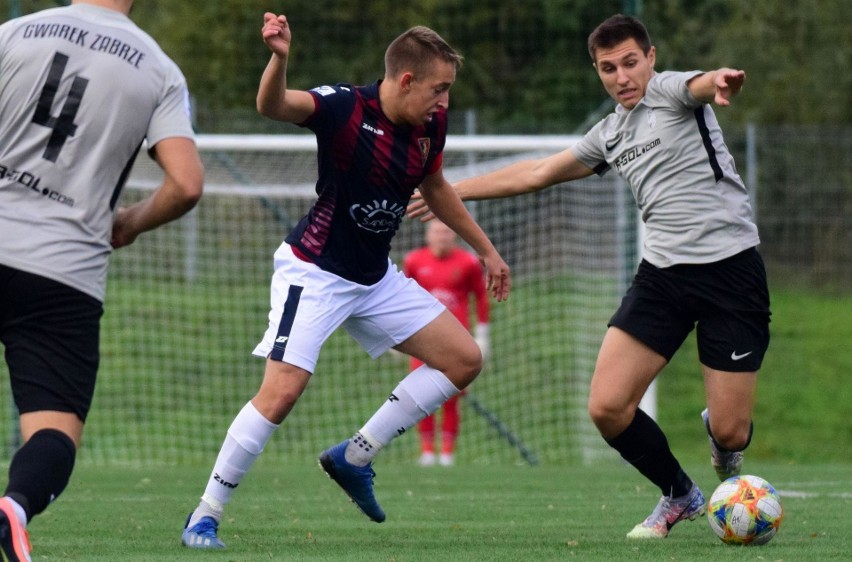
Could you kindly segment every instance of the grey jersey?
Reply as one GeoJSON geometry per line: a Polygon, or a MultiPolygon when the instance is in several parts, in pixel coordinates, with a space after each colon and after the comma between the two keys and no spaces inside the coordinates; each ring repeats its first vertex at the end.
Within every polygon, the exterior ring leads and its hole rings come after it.
{"type": "Polygon", "coordinates": [[[757,245],[759,238],[746,188],[736,170],[711,107],[696,100],[687,89],[687,81],[702,72],[659,72],[651,78],[643,98],[631,111],[621,106],[591,129],[571,150],[580,161],[601,175],[612,167],[629,183],[645,224],[643,258],[660,268],[682,263],[708,263],[715,262],[757,245]]]}
{"type": "Polygon", "coordinates": [[[178,67],[163,53],[154,40],[121,13],[88,4],[76,4],[14,19],[0,26],[0,232],[0,263],[59,281],[103,301],[104,296],[113,216],[122,186],[145,137],[150,147],[168,137],[193,137],[189,115],[186,83],[178,67]]]}

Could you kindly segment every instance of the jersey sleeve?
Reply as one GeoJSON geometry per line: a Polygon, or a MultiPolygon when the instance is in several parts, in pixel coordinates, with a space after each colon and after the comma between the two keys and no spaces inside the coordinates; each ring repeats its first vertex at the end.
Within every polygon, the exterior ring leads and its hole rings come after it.
{"type": "Polygon", "coordinates": [[[703,71],[693,70],[695,71],[682,72],[666,71],[655,74],[648,85],[645,96],[648,104],[653,106],[662,105],[672,105],[687,110],[691,110],[703,104],[693,97],[687,85],[691,79],[704,73],[703,71]]]}
{"type": "Polygon", "coordinates": [[[298,125],[313,131],[319,138],[335,130],[336,124],[350,115],[355,102],[355,95],[354,88],[347,84],[340,84],[333,86],[325,85],[308,90],[314,98],[315,106],[314,112],[309,118],[298,125]]]}
{"type": "Polygon", "coordinates": [[[153,146],[163,139],[173,137],[181,137],[194,138],[194,133],[192,127],[189,93],[185,79],[183,75],[176,65],[170,64],[169,70],[161,99],[154,111],[150,120],[146,136],[149,146],[153,146]]]}
{"type": "Polygon", "coordinates": [[[430,175],[435,173],[441,169],[443,165],[443,153],[441,152],[436,155],[432,161],[430,166],[426,171],[426,175],[430,175]]]}
{"type": "Polygon", "coordinates": [[[145,135],[149,146],[153,146],[164,139],[172,137],[181,137],[194,138],[195,134],[192,128],[192,112],[189,101],[189,89],[186,84],[186,79],[177,64],[160,50],[159,55],[163,64],[163,80],[160,98],[148,124],[148,129],[145,135]]]}
{"type": "Polygon", "coordinates": [[[611,168],[605,159],[604,143],[602,135],[602,131],[605,120],[599,122],[574,145],[570,149],[575,157],[582,163],[599,175],[603,175],[611,168]]]}

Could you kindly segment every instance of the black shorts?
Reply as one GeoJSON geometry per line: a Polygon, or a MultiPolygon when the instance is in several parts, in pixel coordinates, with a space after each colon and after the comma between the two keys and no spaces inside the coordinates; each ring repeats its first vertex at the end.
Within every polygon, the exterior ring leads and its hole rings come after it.
{"type": "Polygon", "coordinates": [[[99,361],[99,341],[100,319],[103,313],[103,304],[95,298],[61,283],[0,264],[0,341],[4,346],[14,400],[20,413],[48,410],[72,412],[84,422],[92,401],[99,361]]]}
{"type": "Polygon", "coordinates": [[[756,249],[752,248],[720,261],[708,264],[683,264],[660,269],[643,260],[630,287],[608,325],[620,328],[635,337],[668,360],[672,358],[693,328],[697,326],[697,344],[701,363],[713,369],[734,372],[750,372],[759,370],[769,342],[770,305],[764,263],[756,249]]]}

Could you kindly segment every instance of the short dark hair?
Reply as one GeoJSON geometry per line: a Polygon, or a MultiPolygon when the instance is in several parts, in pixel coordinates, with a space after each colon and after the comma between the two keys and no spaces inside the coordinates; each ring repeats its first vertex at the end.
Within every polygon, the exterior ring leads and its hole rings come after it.
{"type": "Polygon", "coordinates": [[[420,26],[415,26],[405,32],[395,39],[387,48],[384,59],[386,72],[388,76],[394,77],[407,70],[420,75],[428,73],[433,62],[437,59],[452,63],[457,71],[463,63],[463,57],[454,49],[437,33],[428,27],[420,26]]]}
{"type": "Polygon", "coordinates": [[[616,14],[603,22],[588,36],[588,50],[593,62],[596,62],[596,50],[610,48],[629,39],[635,39],[646,56],[652,47],[649,33],[643,23],[634,17],[621,14],[616,14]]]}

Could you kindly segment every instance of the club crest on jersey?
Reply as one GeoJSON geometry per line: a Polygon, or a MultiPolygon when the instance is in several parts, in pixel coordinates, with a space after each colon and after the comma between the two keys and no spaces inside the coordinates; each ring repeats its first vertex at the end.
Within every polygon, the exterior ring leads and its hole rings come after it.
{"type": "Polygon", "coordinates": [[[418,141],[421,153],[422,161],[422,166],[425,167],[429,155],[430,147],[431,142],[429,138],[419,138],[418,141]]]}
{"type": "Polygon", "coordinates": [[[648,111],[648,123],[649,127],[653,129],[656,128],[657,121],[655,113],[653,108],[649,108],[648,111]]]}

